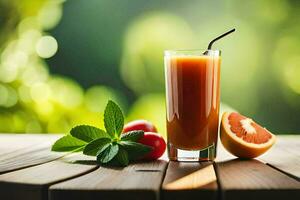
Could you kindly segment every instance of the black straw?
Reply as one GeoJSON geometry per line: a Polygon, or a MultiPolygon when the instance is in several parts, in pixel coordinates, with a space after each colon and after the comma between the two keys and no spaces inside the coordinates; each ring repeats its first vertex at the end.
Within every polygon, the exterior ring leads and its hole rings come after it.
{"type": "Polygon", "coordinates": [[[208,46],[208,50],[211,50],[213,43],[218,40],[233,32],[235,31],[235,28],[219,36],[211,41],[208,46]]]}

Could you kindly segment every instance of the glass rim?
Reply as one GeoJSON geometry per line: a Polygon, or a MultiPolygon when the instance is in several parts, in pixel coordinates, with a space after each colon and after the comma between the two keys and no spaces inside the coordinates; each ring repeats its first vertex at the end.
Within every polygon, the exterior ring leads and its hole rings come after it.
{"type": "Polygon", "coordinates": [[[201,56],[206,55],[203,53],[208,52],[208,54],[205,54],[209,56],[210,55],[219,55],[221,54],[221,50],[215,50],[199,49],[176,49],[174,50],[164,50],[164,54],[165,56],[180,55],[197,55],[201,56]]]}

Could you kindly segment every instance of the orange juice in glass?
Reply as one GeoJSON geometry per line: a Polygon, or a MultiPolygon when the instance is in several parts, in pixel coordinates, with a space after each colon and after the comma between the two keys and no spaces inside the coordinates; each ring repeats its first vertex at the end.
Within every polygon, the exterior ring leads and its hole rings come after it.
{"type": "Polygon", "coordinates": [[[208,50],[204,53],[199,50],[183,50],[173,51],[165,51],[164,63],[165,62],[166,96],[167,114],[167,133],[168,153],[170,160],[183,161],[191,161],[214,160],[216,156],[216,149],[218,132],[219,116],[220,92],[220,51],[216,50],[208,50]]]}

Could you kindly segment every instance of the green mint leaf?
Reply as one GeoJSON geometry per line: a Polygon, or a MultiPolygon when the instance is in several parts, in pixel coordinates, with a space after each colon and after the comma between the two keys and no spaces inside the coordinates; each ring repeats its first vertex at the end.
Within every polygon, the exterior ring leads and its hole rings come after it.
{"type": "Polygon", "coordinates": [[[148,153],[150,153],[153,149],[152,147],[141,144],[136,142],[128,141],[121,141],[120,144],[127,152],[130,160],[134,160],[138,159],[142,157],[148,153]]]}
{"type": "Polygon", "coordinates": [[[123,129],[124,123],[124,117],[122,112],[120,108],[117,104],[110,100],[109,100],[107,105],[105,109],[104,116],[104,123],[107,133],[110,134],[111,137],[119,137],[123,129]]]}
{"type": "Polygon", "coordinates": [[[96,156],[101,153],[110,146],[112,145],[112,143],[108,143],[108,144],[103,145],[97,153],[96,156]]]}
{"type": "Polygon", "coordinates": [[[119,146],[119,151],[115,158],[121,166],[127,166],[129,163],[129,157],[127,151],[123,148],[119,146]]]}
{"type": "Polygon", "coordinates": [[[96,139],[101,138],[108,138],[111,136],[105,132],[105,131],[95,127],[87,125],[80,125],[71,129],[70,134],[74,137],[78,139],[82,140],[86,142],[90,142],[96,139]]]}
{"type": "Polygon", "coordinates": [[[137,131],[130,131],[124,134],[122,134],[121,139],[123,141],[133,141],[135,142],[142,138],[144,135],[144,131],[140,130],[135,130],[137,131]]]}
{"type": "Polygon", "coordinates": [[[98,151],[97,156],[97,162],[101,163],[102,164],[108,163],[110,161],[116,156],[119,150],[119,148],[118,144],[117,144],[112,143],[108,145],[104,145],[103,148],[98,151]]]}
{"type": "Polygon", "coordinates": [[[83,154],[92,156],[96,156],[97,152],[105,145],[111,142],[111,139],[109,138],[99,138],[95,140],[94,140],[89,143],[84,147],[83,154]]]}
{"type": "Polygon", "coordinates": [[[51,150],[54,151],[60,152],[73,151],[80,151],[85,144],[86,146],[86,142],[83,141],[73,137],[70,135],[66,135],[56,141],[53,145],[51,150]]]}

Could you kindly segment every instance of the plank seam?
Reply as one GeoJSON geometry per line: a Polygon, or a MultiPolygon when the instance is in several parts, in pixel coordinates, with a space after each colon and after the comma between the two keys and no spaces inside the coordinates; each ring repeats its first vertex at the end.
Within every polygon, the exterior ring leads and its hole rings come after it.
{"type": "Polygon", "coordinates": [[[218,189],[217,194],[217,199],[221,200],[225,200],[225,195],[221,182],[218,170],[218,166],[217,166],[216,162],[213,162],[213,166],[215,173],[216,177],[217,181],[216,179],[218,189]]]}
{"type": "Polygon", "coordinates": [[[159,194],[157,198],[158,200],[162,199],[161,194],[162,196],[162,186],[165,179],[168,167],[170,163],[169,159],[168,162],[165,168],[164,167],[163,175],[161,176],[163,176],[162,180],[160,184],[159,194]]]}
{"type": "Polygon", "coordinates": [[[266,165],[284,174],[291,178],[292,178],[300,182],[300,177],[297,176],[289,173],[281,169],[276,167],[277,166],[273,166],[273,165],[269,163],[265,163],[266,165]]]}

